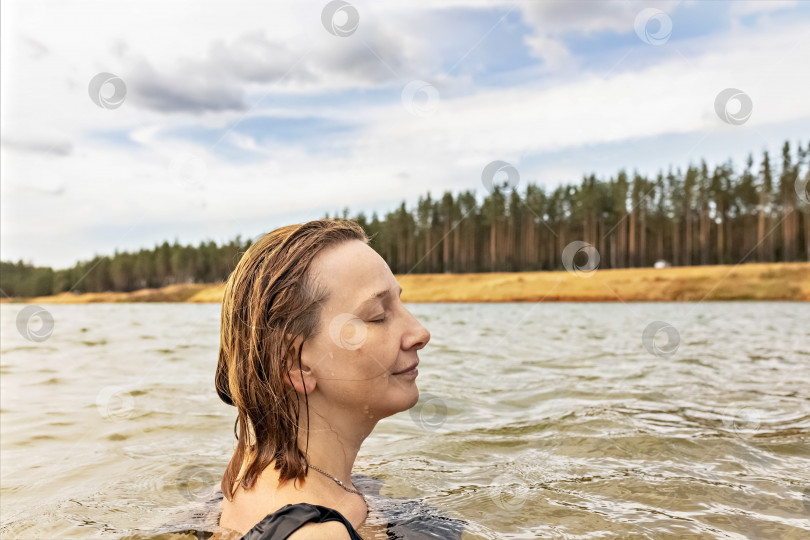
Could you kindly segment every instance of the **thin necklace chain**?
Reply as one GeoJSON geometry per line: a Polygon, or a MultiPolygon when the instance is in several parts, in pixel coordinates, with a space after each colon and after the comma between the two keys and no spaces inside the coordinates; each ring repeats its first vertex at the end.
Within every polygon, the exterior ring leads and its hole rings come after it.
{"type": "Polygon", "coordinates": [[[356,490],[346,487],[342,481],[323,470],[318,468],[313,465],[309,464],[308,466],[313,469],[321,473],[335,481],[340,487],[349,492],[361,495],[365,501],[365,496],[360,492],[356,490]]]}

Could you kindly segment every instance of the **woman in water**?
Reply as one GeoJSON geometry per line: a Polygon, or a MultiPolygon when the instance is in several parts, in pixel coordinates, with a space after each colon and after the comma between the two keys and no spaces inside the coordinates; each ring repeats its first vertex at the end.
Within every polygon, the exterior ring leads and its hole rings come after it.
{"type": "Polygon", "coordinates": [[[224,496],[219,526],[252,540],[279,540],[387,538],[385,527],[376,529],[364,524],[369,512],[365,499],[352,483],[351,474],[359,449],[379,420],[415,406],[420,395],[416,384],[418,351],[428,343],[431,334],[400,301],[401,288],[385,261],[368,245],[369,238],[357,223],[343,219],[324,219],[275,229],[250,246],[227,281],[222,305],[220,350],[215,382],[220,399],[237,408],[235,451],[219,486],[224,496]]]}

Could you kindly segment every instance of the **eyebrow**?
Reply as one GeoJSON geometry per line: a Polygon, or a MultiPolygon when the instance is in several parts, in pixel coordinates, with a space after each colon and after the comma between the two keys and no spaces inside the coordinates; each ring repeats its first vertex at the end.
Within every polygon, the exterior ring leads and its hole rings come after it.
{"type": "MultiPolygon", "coordinates": [[[[383,290],[378,292],[374,294],[366,300],[361,303],[358,307],[358,311],[362,310],[370,304],[384,297],[394,290],[392,289],[383,290]]],[[[401,294],[403,290],[401,286],[398,286],[398,293],[401,294]]]]}

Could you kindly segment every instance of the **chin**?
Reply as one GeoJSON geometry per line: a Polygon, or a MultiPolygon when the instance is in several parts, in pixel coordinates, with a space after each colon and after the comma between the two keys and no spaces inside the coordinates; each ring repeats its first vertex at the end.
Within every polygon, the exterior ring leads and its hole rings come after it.
{"type": "Polygon", "coordinates": [[[419,397],[419,391],[415,384],[409,389],[400,391],[399,398],[394,401],[389,402],[386,407],[383,408],[384,412],[381,417],[387,417],[410,409],[418,403],[419,397]]]}
{"type": "Polygon", "coordinates": [[[415,397],[413,399],[412,403],[409,405],[408,409],[412,408],[414,406],[418,403],[419,397],[419,390],[415,383],[414,386],[415,391],[414,393],[415,397]]]}
{"type": "Polygon", "coordinates": [[[407,396],[407,400],[404,401],[404,405],[398,412],[409,410],[417,404],[419,399],[419,391],[418,387],[414,383],[412,390],[409,390],[407,396]]]}

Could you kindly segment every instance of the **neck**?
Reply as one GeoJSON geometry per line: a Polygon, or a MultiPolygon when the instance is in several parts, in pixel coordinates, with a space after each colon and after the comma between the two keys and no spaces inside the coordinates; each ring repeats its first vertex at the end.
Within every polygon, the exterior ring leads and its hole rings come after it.
{"type": "MultiPolygon", "coordinates": [[[[378,420],[363,414],[352,413],[336,408],[318,407],[317,401],[310,400],[309,424],[307,424],[307,415],[304,411],[300,420],[299,446],[306,454],[310,463],[342,481],[346,487],[352,487],[351,474],[356,457],[362,444],[374,428],[378,420]]],[[[326,478],[315,470],[314,475],[326,478]]]]}

